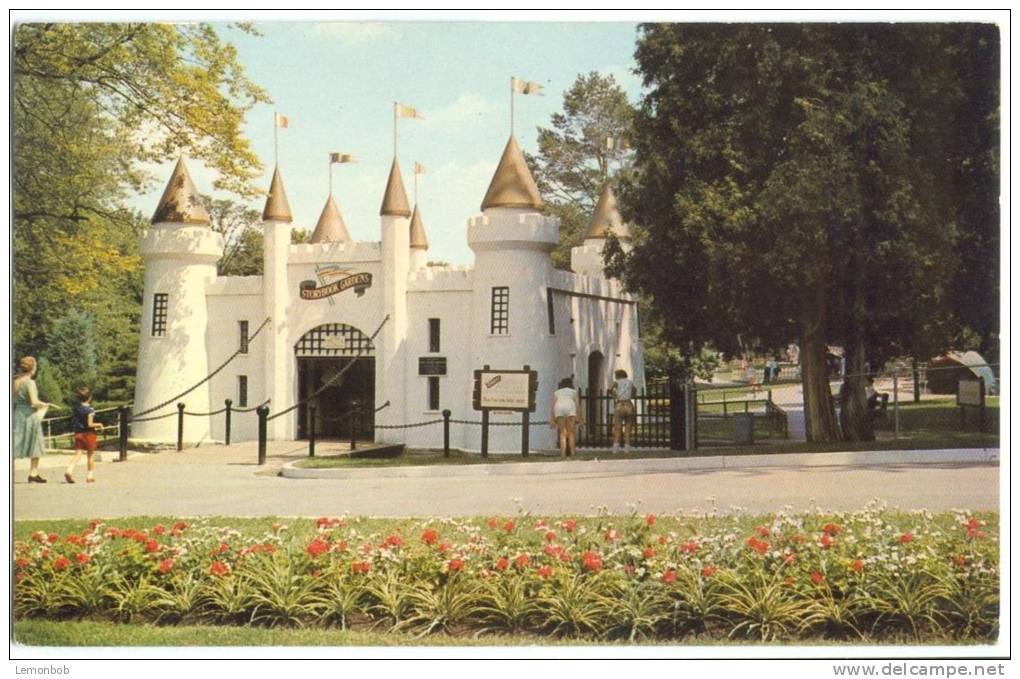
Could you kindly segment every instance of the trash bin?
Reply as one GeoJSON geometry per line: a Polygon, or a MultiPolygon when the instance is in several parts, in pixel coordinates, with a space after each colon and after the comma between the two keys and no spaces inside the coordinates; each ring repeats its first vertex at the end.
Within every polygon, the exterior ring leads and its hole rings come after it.
{"type": "Polygon", "coordinates": [[[750,445],[754,444],[754,420],[753,415],[741,413],[733,415],[734,425],[734,443],[737,445],[750,445]]]}

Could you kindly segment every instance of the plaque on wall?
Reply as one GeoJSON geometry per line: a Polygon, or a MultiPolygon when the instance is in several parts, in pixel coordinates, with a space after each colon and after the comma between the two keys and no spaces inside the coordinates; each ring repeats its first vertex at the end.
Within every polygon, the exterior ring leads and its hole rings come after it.
{"type": "Polygon", "coordinates": [[[443,376],[447,375],[447,361],[446,357],[428,357],[419,357],[419,376],[443,376]]]}

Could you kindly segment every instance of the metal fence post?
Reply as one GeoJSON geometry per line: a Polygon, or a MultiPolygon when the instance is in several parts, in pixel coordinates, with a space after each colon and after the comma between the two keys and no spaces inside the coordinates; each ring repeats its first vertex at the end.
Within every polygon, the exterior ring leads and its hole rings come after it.
{"type": "Polygon", "coordinates": [[[360,403],[357,401],[353,401],[352,404],[351,427],[350,432],[350,450],[355,450],[357,437],[358,423],[360,412],[360,403]]]}
{"type": "Polygon", "coordinates": [[[481,455],[484,459],[488,457],[488,445],[489,423],[489,410],[486,408],[482,410],[481,439],[481,455]]]}
{"type": "Polygon", "coordinates": [[[185,403],[178,403],[177,406],[178,412],[177,435],[177,451],[180,452],[183,448],[183,439],[184,417],[185,403]]]}
{"type": "Polygon", "coordinates": [[[315,456],[316,433],[316,407],[310,404],[308,408],[309,416],[309,450],[308,454],[310,458],[315,456]]]}
{"type": "Polygon", "coordinates": [[[258,465],[264,465],[266,461],[267,418],[269,413],[269,408],[265,406],[261,406],[256,409],[258,420],[258,465]]]}
{"type": "Polygon", "coordinates": [[[900,431],[898,390],[898,370],[894,370],[893,374],[894,406],[894,438],[899,438],[900,431]]]}
{"type": "Polygon", "coordinates": [[[225,445],[230,445],[231,439],[232,402],[230,398],[225,399],[225,445]]]}
{"type": "Polygon", "coordinates": [[[127,461],[128,435],[128,409],[125,405],[118,408],[119,428],[119,454],[118,459],[121,463],[127,461]]]}
{"type": "Polygon", "coordinates": [[[444,457],[449,458],[450,454],[450,427],[451,411],[445,408],[442,412],[444,422],[443,423],[443,443],[444,457]]]}
{"type": "Polygon", "coordinates": [[[917,358],[912,358],[911,361],[913,385],[913,399],[914,403],[920,403],[920,376],[918,366],[917,358]]]}

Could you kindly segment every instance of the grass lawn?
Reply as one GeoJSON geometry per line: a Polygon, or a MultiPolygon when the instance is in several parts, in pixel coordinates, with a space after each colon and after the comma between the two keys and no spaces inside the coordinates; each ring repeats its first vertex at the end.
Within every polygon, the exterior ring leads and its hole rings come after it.
{"type": "MultiPolygon", "coordinates": [[[[968,409],[966,427],[961,427],[960,410],[953,399],[923,401],[916,403],[899,403],[899,443],[935,440],[942,447],[962,447],[999,446],[999,397],[989,397],[986,402],[986,421],[984,431],[978,431],[978,413],[973,409],[968,409]]],[[[884,415],[876,421],[876,432],[883,441],[893,439],[895,428],[893,404],[890,402],[884,415]]]]}

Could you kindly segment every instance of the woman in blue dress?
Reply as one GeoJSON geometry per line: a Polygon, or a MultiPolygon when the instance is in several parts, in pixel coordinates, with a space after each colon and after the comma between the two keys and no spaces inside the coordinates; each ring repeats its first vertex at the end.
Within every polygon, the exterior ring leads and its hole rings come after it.
{"type": "Polygon", "coordinates": [[[50,404],[39,400],[37,387],[33,378],[37,368],[36,360],[32,357],[23,357],[19,362],[20,374],[13,380],[13,454],[15,458],[31,458],[28,483],[45,483],[46,481],[39,473],[39,462],[43,452],[43,434],[41,422],[46,410],[50,404]]]}

